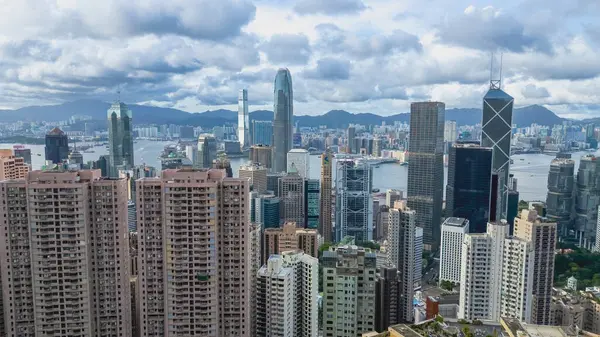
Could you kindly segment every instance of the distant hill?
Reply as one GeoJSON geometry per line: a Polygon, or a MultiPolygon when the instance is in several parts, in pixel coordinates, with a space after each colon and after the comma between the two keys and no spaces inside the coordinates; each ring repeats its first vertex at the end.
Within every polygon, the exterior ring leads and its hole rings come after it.
{"type": "MultiPolygon", "coordinates": [[[[134,112],[134,124],[172,124],[202,126],[208,128],[220,125],[237,123],[237,111],[221,109],[197,113],[190,113],[176,109],[130,104],[129,108],[134,112]]],[[[110,103],[94,100],[79,100],[58,105],[44,106],[32,106],[14,110],[0,110],[0,122],[29,121],[59,121],[66,120],[74,115],[89,115],[95,120],[105,120],[110,103]]],[[[390,116],[382,116],[370,113],[352,113],[342,110],[332,110],[322,115],[314,116],[298,115],[294,116],[294,122],[301,126],[312,127],[323,125],[332,128],[345,128],[350,124],[379,125],[383,122],[392,125],[395,121],[408,123],[410,119],[410,113],[402,113],[390,116]]],[[[565,119],[559,117],[545,107],[537,105],[533,105],[514,110],[513,123],[519,126],[527,126],[533,123],[550,126],[562,123],[565,119]]],[[[458,125],[471,125],[481,122],[482,109],[470,108],[454,108],[446,110],[446,120],[455,120],[458,125]]],[[[258,110],[250,113],[250,120],[273,120],[273,111],[258,110]]]]}

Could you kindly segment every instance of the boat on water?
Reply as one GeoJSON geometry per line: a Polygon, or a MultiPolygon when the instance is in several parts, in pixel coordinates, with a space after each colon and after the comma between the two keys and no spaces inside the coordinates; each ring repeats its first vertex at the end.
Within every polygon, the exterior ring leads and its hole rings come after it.
{"type": "Polygon", "coordinates": [[[379,168],[381,166],[379,165],[375,165],[375,168],[379,168]]]}

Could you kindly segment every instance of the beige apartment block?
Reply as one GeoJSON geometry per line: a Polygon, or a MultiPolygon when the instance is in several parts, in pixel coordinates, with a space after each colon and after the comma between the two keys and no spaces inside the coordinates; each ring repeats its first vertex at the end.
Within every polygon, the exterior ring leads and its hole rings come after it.
{"type": "Polygon", "coordinates": [[[285,251],[300,250],[313,257],[318,258],[318,250],[319,246],[318,241],[318,233],[316,229],[309,229],[297,228],[295,222],[286,222],[282,228],[268,228],[263,231],[263,250],[261,258],[262,263],[266,264],[270,256],[274,254],[279,254],[285,251]]]}
{"type": "Polygon", "coordinates": [[[0,245],[0,264],[4,310],[5,336],[52,336],[56,337],[95,336],[132,336],[131,319],[128,229],[127,224],[127,188],[125,179],[103,179],[99,170],[79,171],[32,171],[23,180],[5,180],[0,183],[0,197],[2,204],[0,215],[0,235],[5,238],[5,244],[0,245]]]}
{"type": "Polygon", "coordinates": [[[9,179],[25,179],[30,169],[29,165],[26,164],[23,158],[15,157],[13,151],[9,149],[0,149],[0,180],[9,179]]]}
{"type": "Polygon", "coordinates": [[[139,264],[138,280],[140,336],[196,336],[211,337],[234,336],[250,336],[251,324],[251,276],[251,231],[249,219],[249,183],[247,179],[227,178],[224,170],[204,169],[175,169],[163,171],[160,178],[143,178],[136,181],[139,264]]]}

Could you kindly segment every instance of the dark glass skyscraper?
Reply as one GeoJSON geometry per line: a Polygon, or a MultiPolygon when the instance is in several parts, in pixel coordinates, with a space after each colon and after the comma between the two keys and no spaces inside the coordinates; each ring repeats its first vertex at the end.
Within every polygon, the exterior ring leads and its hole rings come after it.
{"type": "Polygon", "coordinates": [[[217,157],[217,142],[215,138],[211,135],[201,135],[198,139],[198,152],[196,158],[196,162],[194,163],[194,167],[201,168],[210,168],[213,162],[217,157]]]}
{"type": "Polygon", "coordinates": [[[416,211],[416,226],[423,228],[424,249],[433,250],[439,248],[441,229],[442,205],[443,193],[443,152],[445,113],[445,104],[440,102],[420,102],[411,104],[408,177],[407,194],[407,204],[410,209],[416,211]]]}
{"type": "Polygon", "coordinates": [[[256,120],[252,122],[252,145],[262,145],[271,146],[272,142],[273,134],[273,123],[270,121],[262,121],[256,120]]]}
{"type": "Polygon", "coordinates": [[[573,160],[565,158],[557,158],[551,161],[550,170],[548,176],[548,190],[546,202],[547,211],[546,215],[550,221],[557,223],[557,229],[559,237],[567,234],[567,231],[570,226],[574,207],[574,188],[575,184],[574,171],[575,163],[573,160]]]}
{"type": "Polygon", "coordinates": [[[286,171],[287,167],[287,154],[292,148],[293,120],[293,97],[292,80],[291,75],[288,69],[279,69],[275,78],[274,87],[274,109],[273,132],[273,172],[280,172],[286,171]]]}
{"type": "Polygon", "coordinates": [[[574,226],[576,237],[579,246],[590,249],[595,245],[598,213],[598,207],[600,204],[600,159],[592,155],[586,155],[580,159],[580,164],[578,169],[576,185],[575,219],[574,226]]]}
{"type": "Polygon", "coordinates": [[[314,229],[319,229],[320,203],[320,195],[319,180],[315,179],[305,179],[305,189],[304,193],[305,201],[304,203],[305,207],[305,228],[314,229]]]}
{"type": "Polygon", "coordinates": [[[107,114],[108,120],[109,142],[109,171],[108,173],[110,177],[118,177],[118,173],[119,169],[131,169],[134,165],[134,154],[132,128],[132,112],[128,109],[127,105],[121,102],[115,102],[110,107],[107,114]]]}
{"type": "Polygon", "coordinates": [[[68,137],[62,130],[56,127],[46,135],[45,140],[45,161],[51,161],[56,164],[60,163],[67,159],[69,152],[68,137]]]}
{"type": "Polygon", "coordinates": [[[493,81],[490,89],[484,97],[483,102],[482,135],[481,145],[485,147],[491,147],[493,150],[493,156],[492,165],[494,172],[498,174],[498,196],[496,205],[490,207],[496,207],[496,212],[498,220],[507,218],[507,205],[510,157],[510,145],[512,125],[513,104],[514,100],[511,96],[505,93],[499,86],[499,82],[493,81]]]}
{"type": "Polygon", "coordinates": [[[469,233],[486,233],[489,218],[492,168],[492,148],[481,147],[479,144],[465,143],[456,143],[450,149],[448,163],[448,181],[446,191],[446,216],[462,218],[468,219],[470,224],[469,233]]]}

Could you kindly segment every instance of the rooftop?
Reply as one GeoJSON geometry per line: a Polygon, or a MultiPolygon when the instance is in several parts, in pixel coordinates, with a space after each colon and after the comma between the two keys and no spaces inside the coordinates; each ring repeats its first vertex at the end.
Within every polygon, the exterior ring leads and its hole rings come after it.
{"type": "Polygon", "coordinates": [[[463,218],[454,217],[450,217],[446,219],[442,225],[450,226],[463,227],[467,226],[469,222],[467,219],[463,218]]]}
{"type": "Polygon", "coordinates": [[[507,330],[509,336],[514,337],[521,336],[524,334],[529,337],[563,337],[576,336],[575,332],[566,327],[554,326],[550,326],[527,324],[515,319],[502,317],[501,322],[502,326],[507,330]]]}
{"type": "Polygon", "coordinates": [[[395,332],[405,337],[422,337],[422,335],[418,333],[407,325],[403,324],[393,326],[389,327],[390,332],[395,332]]]}
{"type": "Polygon", "coordinates": [[[507,93],[500,89],[490,89],[486,94],[483,99],[498,99],[511,100],[514,98],[513,97],[507,94],[507,93]]]}
{"type": "Polygon", "coordinates": [[[49,135],[64,135],[64,133],[60,128],[56,127],[52,129],[48,134],[49,135]]]}

